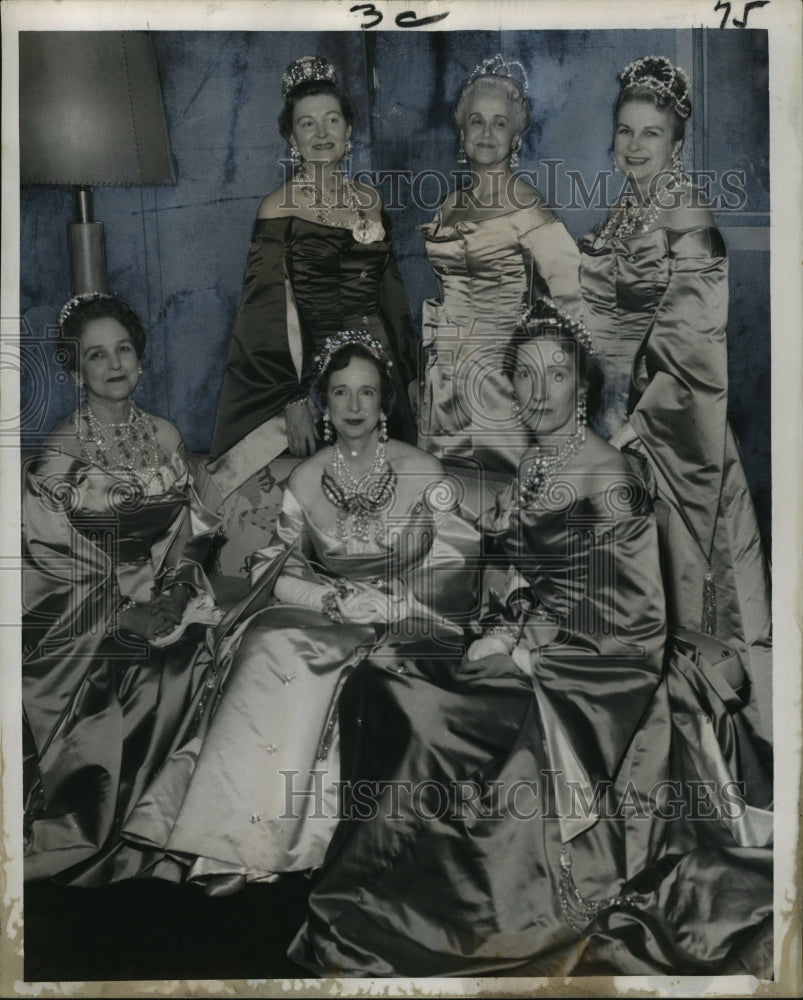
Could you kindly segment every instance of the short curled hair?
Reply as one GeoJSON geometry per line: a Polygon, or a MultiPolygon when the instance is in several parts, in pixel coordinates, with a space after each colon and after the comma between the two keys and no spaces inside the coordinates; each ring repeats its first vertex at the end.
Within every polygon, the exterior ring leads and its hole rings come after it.
{"type": "Polygon", "coordinates": [[[338,101],[344,118],[349,127],[353,128],[356,117],[354,107],[349,97],[338,85],[326,80],[308,80],[300,83],[291,90],[286,97],[284,105],[278,117],[278,122],[280,134],[285,140],[289,140],[292,130],[296,103],[303,98],[324,95],[334,96],[338,101]]]}
{"type": "Polygon", "coordinates": [[[327,404],[327,395],[329,383],[332,375],[336,372],[345,370],[353,359],[369,361],[380,375],[380,399],[382,411],[388,416],[392,410],[395,400],[395,391],[386,365],[382,364],[373,354],[363,346],[357,343],[350,343],[332,354],[331,359],[322,373],[315,381],[312,395],[316,395],[325,408],[327,404]]]}
{"type": "Polygon", "coordinates": [[[86,324],[93,320],[111,318],[117,321],[127,330],[139,361],[143,358],[146,346],[146,336],[141,322],[131,306],[119,297],[104,293],[93,293],[86,295],[78,296],[63,307],[59,324],[58,351],[59,362],[70,375],[79,371],[80,339],[86,324]]]}
{"type": "Polygon", "coordinates": [[[483,75],[467,82],[463,87],[455,107],[454,116],[458,129],[463,129],[467,109],[473,99],[478,96],[491,96],[507,100],[512,110],[512,117],[515,133],[520,136],[530,125],[530,116],[528,103],[516,82],[509,77],[498,75],[483,75]]]}

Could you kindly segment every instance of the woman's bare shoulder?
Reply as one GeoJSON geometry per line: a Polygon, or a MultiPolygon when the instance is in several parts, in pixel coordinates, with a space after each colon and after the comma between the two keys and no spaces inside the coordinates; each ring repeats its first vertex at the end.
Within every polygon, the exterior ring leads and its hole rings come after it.
{"type": "Polygon", "coordinates": [[[45,444],[46,448],[53,451],[59,451],[74,456],[81,457],[80,443],[78,438],[77,413],[72,413],[59,422],[50,433],[45,444]]]}
{"type": "Polygon", "coordinates": [[[390,463],[398,472],[413,473],[435,477],[443,476],[443,467],[440,461],[434,456],[414,446],[398,440],[388,441],[387,456],[390,463]]]}
{"type": "Polygon", "coordinates": [[[177,427],[168,420],[160,416],[150,415],[157,432],[157,439],[163,451],[169,456],[175,453],[182,444],[182,437],[180,432],[177,427]]]}
{"type": "Polygon", "coordinates": [[[662,224],[665,228],[681,231],[699,228],[710,228],[715,226],[714,217],[699,189],[689,185],[675,201],[673,205],[665,210],[663,215],[662,224]]]}
{"type": "Polygon", "coordinates": [[[257,214],[257,219],[264,219],[283,218],[292,213],[294,208],[292,196],[292,181],[288,181],[262,199],[257,214]]]}

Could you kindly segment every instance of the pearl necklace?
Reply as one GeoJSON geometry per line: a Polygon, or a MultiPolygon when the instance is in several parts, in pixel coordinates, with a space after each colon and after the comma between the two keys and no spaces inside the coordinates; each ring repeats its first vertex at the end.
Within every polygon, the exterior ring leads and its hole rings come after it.
{"type": "Polygon", "coordinates": [[[557,474],[582,448],[586,437],[586,428],[584,422],[564,443],[555,454],[544,453],[540,446],[536,446],[533,458],[525,476],[519,482],[518,491],[519,503],[525,507],[539,506],[557,474]]]}
{"type": "Polygon", "coordinates": [[[353,474],[347,464],[339,443],[335,443],[331,474],[325,469],[321,479],[321,487],[325,496],[338,510],[337,518],[339,538],[346,544],[351,538],[368,543],[372,538],[379,541],[382,535],[382,515],[390,505],[394,495],[397,478],[395,471],[387,462],[384,442],[379,441],[369,470],[358,479],[353,474]],[[346,525],[351,516],[351,529],[346,525]]]}
{"type": "Polygon", "coordinates": [[[348,204],[349,225],[340,227],[331,210],[344,207],[336,201],[329,201],[323,189],[317,187],[305,164],[295,177],[301,189],[310,199],[312,208],[318,219],[323,225],[350,229],[356,242],[367,243],[381,240],[385,234],[384,229],[379,222],[367,219],[365,210],[362,206],[355,187],[346,175],[339,175],[348,204]]]}
{"type": "Polygon", "coordinates": [[[163,492],[167,488],[161,468],[168,464],[168,460],[158,441],[156,426],[151,417],[142,412],[133,402],[129,402],[129,416],[125,422],[106,424],[100,421],[86,402],[77,416],[82,417],[88,432],[83,434],[81,419],[76,419],[77,433],[82,455],[88,461],[109,472],[148,486],[156,476],[160,479],[163,492]],[[117,453],[115,457],[112,453],[114,448],[117,453]],[[89,447],[94,446],[94,454],[89,447]]]}
{"type": "Polygon", "coordinates": [[[685,178],[673,176],[658,184],[652,198],[644,199],[638,198],[634,195],[627,195],[622,199],[620,209],[616,215],[611,214],[600,230],[600,239],[606,240],[644,234],[649,231],[662,210],[672,205],[661,204],[660,196],[664,194],[673,194],[687,187],[688,183],[685,178]]]}

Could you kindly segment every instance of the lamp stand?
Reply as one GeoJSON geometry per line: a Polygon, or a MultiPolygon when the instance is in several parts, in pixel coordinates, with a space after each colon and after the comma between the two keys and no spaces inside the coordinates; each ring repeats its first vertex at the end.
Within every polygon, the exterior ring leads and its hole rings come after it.
{"type": "Polygon", "coordinates": [[[106,292],[106,275],[104,237],[103,225],[93,221],[93,205],[91,188],[84,186],[75,187],[75,199],[76,221],[68,225],[68,236],[70,251],[71,283],[73,295],[95,291],[106,292]]]}

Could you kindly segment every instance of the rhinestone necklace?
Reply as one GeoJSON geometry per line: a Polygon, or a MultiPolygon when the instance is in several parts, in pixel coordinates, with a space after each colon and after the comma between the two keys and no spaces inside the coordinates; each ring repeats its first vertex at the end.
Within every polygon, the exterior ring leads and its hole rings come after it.
{"type": "Polygon", "coordinates": [[[382,536],[382,516],[394,498],[397,476],[394,469],[387,463],[384,442],[379,441],[370,468],[364,475],[357,479],[349,468],[338,441],[333,447],[332,473],[325,469],[320,482],[324,495],[338,510],[337,518],[339,538],[346,544],[351,538],[368,543],[372,538],[378,542],[382,536]],[[348,523],[349,517],[351,521],[350,529],[348,523]]]}
{"type": "Polygon", "coordinates": [[[129,402],[129,415],[127,420],[121,423],[102,423],[86,402],[79,411],[88,431],[84,435],[81,420],[76,420],[78,438],[83,458],[106,471],[149,486],[154,477],[159,477],[164,491],[167,487],[160,468],[170,462],[158,442],[157,430],[152,418],[139,409],[133,402],[129,402]]]}
{"type": "Polygon", "coordinates": [[[363,243],[373,242],[381,239],[385,234],[381,224],[367,218],[365,210],[362,206],[355,186],[348,177],[342,174],[338,175],[342,183],[347,203],[346,207],[349,213],[348,224],[341,227],[332,212],[333,209],[344,208],[342,202],[330,201],[322,188],[317,187],[305,164],[296,175],[296,181],[302,190],[310,199],[310,206],[318,219],[323,225],[350,229],[356,242],[363,243]]]}
{"type": "Polygon", "coordinates": [[[532,461],[524,477],[519,481],[518,492],[520,504],[525,507],[536,507],[543,499],[558,472],[579,452],[585,441],[586,427],[583,423],[561,446],[556,453],[546,453],[536,445],[532,461]]]}
{"type": "Polygon", "coordinates": [[[672,205],[661,204],[660,196],[664,194],[674,194],[689,186],[685,180],[670,176],[668,180],[658,183],[653,197],[645,199],[638,198],[634,195],[628,195],[622,198],[620,210],[615,215],[611,214],[600,230],[600,239],[606,240],[644,234],[651,228],[661,211],[672,205]]]}

